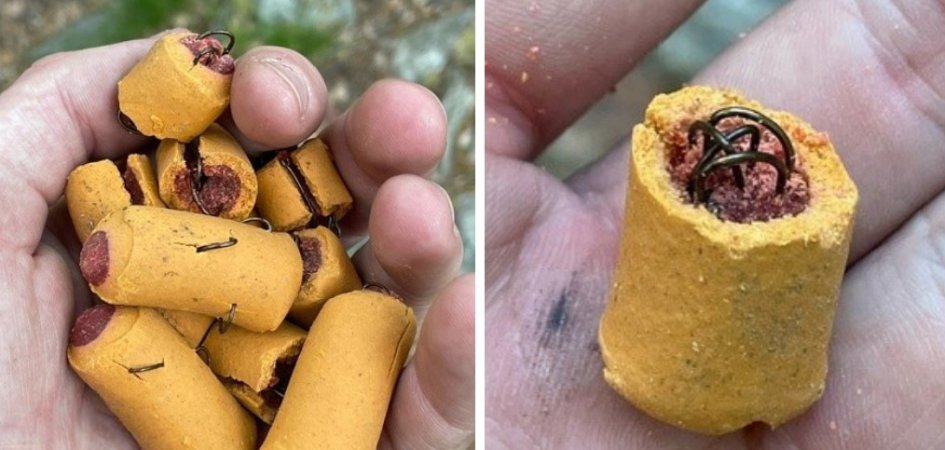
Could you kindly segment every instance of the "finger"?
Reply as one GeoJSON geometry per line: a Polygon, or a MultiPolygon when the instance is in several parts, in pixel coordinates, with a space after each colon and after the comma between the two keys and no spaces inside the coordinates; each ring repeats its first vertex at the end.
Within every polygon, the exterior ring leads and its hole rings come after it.
{"type": "Polygon", "coordinates": [[[467,449],[472,441],[474,426],[475,348],[475,287],[474,276],[470,274],[454,280],[444,289],[430,309],[427,320],[421,331],[414,358],[402,374],[393,398],[380,447],[411,449],[467,449]]]}
{"type": "Polygon", "coordinates": [[[310,61],[297,52],[284,48],[267,46],[252,49],[237,60],[232,83],[230,109],[232,121],[238,131],[237,136],[245,148],[252,152],[264,149],[277,149],[296,145],[315,132],[326,112],[327,89],[323,78],[310,61]]]}
{"type": "MultiPolygon", "coordinates": [[[[937,76],[945,71],[945,40],[928,36],[941,36],[945,28],[945,13],[934,0],[907,2],[826,2],[799,0],[782,10],[710,66],[695,82],[737,88],[770,107],[792,111],[829,135],[859,189],[860,203],[851,251],[851,262],[865,254],[945,186],[940,167],[945,166],[945,152],[937,151],[945,139],[945,77],[937,76]]],[[[588,178],[616,171],[626,177],[626,167],[599,165],[590,171],[588,178]]],[[[614,201],[608,206],[622,212],[623,192],[603,193],[614,201]]]]}
{"type": "Polygon", "coordinates": [[[355,207],[344,220],[345,233],[356,235],[363,233],[371,211],[371,205],[380,185],[393,176],[401,174],[425,175],[435,167],[445,151],[447,123],[444,109],[434,94],[420,85],[397,80],[384,80],[374,83],[349,110],[332,124],[325,133],[339,170],[353,196],[355,207]]]}
{"type": "Polygon", "coordinates": [[[402,295],[417,312],[418,319],[422,318],[430,301],[458,273],[463,253],[462,240],[455,225],[452,206],[444,189],[429,181],[413,175],[401,175],[391,179],[380,188],[374,203],[370,218],[370,242],[354,257],[359,272],[366,283],[378,283],[402,295]]]}
{"type": "Polygon", "coordinates": [[[805,415],[769,434],[773,442],[788,442],[799,448],[943,448],[945,437],[940,424],[945,423],[945,354],[945,245],[945,196],[941,196],[921,211],[882,245],[852,268],[844,283],[831,347],[829,376],[824,397],[805,415]]]}
{"type": "Polygon", "coordinates": [[[700,0],[642,1],[622,1],[600,0],[577,2],[563,0],[532,2],[495,0],[488,2],[486,20],[486,148],[491,152],[524,159],[533,157],[611,88],[652,48],[666,36],[700,4],[700,0]]]}

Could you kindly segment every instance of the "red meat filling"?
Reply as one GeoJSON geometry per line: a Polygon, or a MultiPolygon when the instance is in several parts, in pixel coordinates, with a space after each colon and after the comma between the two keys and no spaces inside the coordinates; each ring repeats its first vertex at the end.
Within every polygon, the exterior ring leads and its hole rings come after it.
{"type": "Polygon", "coordinates": [[[198,35],[191,35],[181,39],[181,43],[187,47],[195,58],[202,51],[207,48],[212,48],[213,52],[208,53],[200,57],[198,62],[216,72],[225,75],[233,73],[235,69],[235,63],[230,54],[223,54],[224,49],[221,43],[212,36],[208,36],[202,39],[197,39],[198,35]]]}
{"type": "MultiPolygon", "coordinates": [[[[732,169],[723,167],[712,172],[705,180],[705,192],[710,192],[705,206],[722,220],[743,223],[771,220],[786,216],[794,216],[804,211],[811,200],[805,169],[802,162],[798,157],[794,170],[787,179],[784,192],[779,195],[776,190],[778,172],[772,165],[763,163],[748,163],[740,165],[745,181],[745,189],[740,189],[736,184],[732,169]]],[[[669,153],[668,170],[672,181],[676,186],[685,202],[693,204],[693,199],[687,190],[689,180],[694,177],[693,171],[703,154],[703,136],[698,137],[691,148],[688,143],[688,130],[690,123],[684,123],[670,134],[668,139],[669,153]]],[[[725,118],[716,126],[724,135],[732,129],[747,123],[756,125],[762,132],[758,150],[784,159],[784,150],[774,134],[764,127],[742,117],[725,118]]],[[[748,148],[750,139],[745,136],[732,143],[737,150],[744,151],[748,148]]]]}
{"type": "MultiPolygon", "coordinates": [[[[233,207],[238,199],[241,188],[241,181],[236,173],[232,168],[222,165],[203,166],[202,177],[203,181],[197,192],[201,201],[211,215],[217,216],[233,207]]],[[[201,212],[193,198],[191,187],[191,178],[190,169],[179,170],[175,177],[175,189],[179,196],[187,200],[189,210],[193,212],[201,212]]]]}
{"type": "Polygon", "coordinates": [[[106,327],[115,311],[115,307],[108,304],[101,304],[86,310],[77,318],[69,336],[69,344],[72,346],[82,346],[88,344],[96,339],[106,327]]]}
{"type": "Polygon", "coordinates": [[[297,243],[303,263],[303,283],[307,282],[310,277],[319,269],[322,260],[320,240],[309,237],[297,237],[297,243]]]}
{"type": "Polygon", "coordinates": [[[84,244],[80,253],[80,258],[79,263],[81,272],[84,278],[94,286],[99,286],[106,280],[109,270],[109,252],[108,237],[106,233],[102,231],[95,231],[87,240],[84,244]]]}

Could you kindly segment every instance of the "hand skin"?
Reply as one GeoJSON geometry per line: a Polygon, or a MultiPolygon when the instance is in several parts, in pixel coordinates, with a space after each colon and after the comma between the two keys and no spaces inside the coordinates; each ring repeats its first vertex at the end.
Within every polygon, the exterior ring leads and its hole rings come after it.
{"type": "MultiPolygon", "coordinates": [[[[5,387],[0,393],[0,448],[136,448],[135,443],[94,393],[69,370],[66,360],[68,333],[76,315],[91,305],[89,292],[74,263],[80,248],[61,199],[66,176],[75,167],[91,160],[121,156],[145,145],[146,139],[126,133],[117,122],[117,82],[152,45],[155,37],[103,47],[53,55],[37,62],[0,97],[0,204],[6,212],[0,220],[5,232],[0,238],[0,342],[0,369],[5,387]]],[[[397,387],[380,444],[380,448],[464,448],[472,440],[474,400],[474,285],[471,275],[459,276],[462,247],[449,200],[442,189],[422,177],[440,160],[445,148],[446,118],[438,99],[426,89],[404,81],[382,80],[370,87],[353,107],[329,126],[326,132],[342,174],[356,199],[357,209],[341,223],[350,241],[370,230],[371,241],[356,258],[365,279],[376,281],[400,293],[425,321],[419,336],[415,356],[405,369],[397,387]]],[[[303,56],[284,48],[260,47],[239,58],[233,84],[231,113],[220,120],[251,150],[298,144],[320,125],[326,106],[326,86],[317,70],[303,56]],[[273,63],[285,72],[274,73],[273,63]]]]}
{"type": "Polygon", "coordinates": [[[833,334],[826,393],[809,411],[775,430],[760,423],[717,438],[690,433],[651,419],[618,396],[603,381],[596,329],[609,291],[622,228],[628,157],[627,144],[622,144],[596,164],[561,182],[528,162],[625,74],[642,56],[698,6],[697,0],[587,1],[548,0],[532,10],[514,1],[488,0],[486,7],[486,337],[486,435],[489,448],[733,448],[943,448],[945,437],[945,257],[945,103],[945,2],[930,0],[876,2],[797,0],[782,9],[724,54],[692,82],[737,88],[768,106],[791,111],[828,133],[859,188],[861,202],[833,334]],[[540,58],[528,58],[532,45],[540,48],[540,58]]]}

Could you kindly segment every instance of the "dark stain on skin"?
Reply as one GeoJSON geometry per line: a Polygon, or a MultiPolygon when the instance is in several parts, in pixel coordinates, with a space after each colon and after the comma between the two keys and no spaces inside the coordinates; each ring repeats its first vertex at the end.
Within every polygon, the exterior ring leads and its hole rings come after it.
{"type": "Polygon", "coordinates": [[[558,293],[557,297],[553,299],[551,307],[543,316],[539,327],[540,331],[539,344],[543,347],[547,347],[553,343],[560,345],[567,336],[570,326],[570,315],[569,308],[572,301],[570,290],[566,288],[558,293]]]}
{"type": "Polygon", "coordinates": [[[555,332],[561,331],[567,323],[568,317],[566,307],[568,299],[567,295],[564,291],[559,297],[559,298],[552,310],[545,327],[550,331],[555,332]]]}

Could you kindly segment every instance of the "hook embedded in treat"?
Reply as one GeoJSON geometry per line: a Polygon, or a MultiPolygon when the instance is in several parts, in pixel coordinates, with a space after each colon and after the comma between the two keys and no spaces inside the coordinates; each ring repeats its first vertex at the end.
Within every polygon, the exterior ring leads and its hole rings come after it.
{"type": "Polygon", "coordinates": [[[118,120],[121,126],[128,132],[136,135],[143,136],[143,135],[137,128],[133,121],[126,115],[120,111],[118,113],[118,120]]]}
{"type": "Polygon", "coordinates": [[[776,191],[779,195],[784,193],[787,178],[788,170],[784,162],[775,156],[768,153],[756,151],[750,152],[742,152],[717,158],[707,164],[694,174],[695,198],[697,202],[708,203],[708,198],[709,194],[705,191],[705,181],[709,174],[714,170],[721,167],[733,167],[741,164],[750,162],[755,163],[760,162],[772,165],[777,171],[778,175],[776,187],[776,191]]]}
{"type": "MultiPolygon", "coordinates": [[[[745,188],[745,181],[739,164],[763,162],[774,166],[778,173],[776,192],[780,195],[784,193],[787,178],[794,169],[794,149],[784,130],[774,121],[760,112],[744,107],[726,107],[713,112],[708,122],[700,120],[695,121],[689,126],[688,139],[689,147],[695,146],[698,133],[703,134],[703,154],[691,173],[686,189],[695,204],[704,203],[708,206],[710,192],[705,191],[705,180],[712,171],[722,167],[731,167],[736,184],[740,190],[745,188]],[[730,117],[738,117],[751,120],[766,128],[773,133],[780,143],[784,152],[784,161],[769,153],[760,152],[761,130],[755,124],[744,124],[724,133],[715,128],[721,121],[730,117]],[[746,151],[739,151],[734,147],[733,142],[746,136],[750,138],[746,151]],[[720,151],[724,152],[725,156],[718,156],[720,151]]],[[[710,208],[717,215],[718,207],[710,208]]]]}
{"type": "Polygon", "coordinates": [[[140,378],[137,374],[163,368],[165,364],[163,358],[161,362],[149,365],[137,367],[130,367],[126,368],[129,373],[139,378],[140,378]]]}
{"type": "Polygon", "coordinates": [[[740,117],[754,121],[764,126],[773,133],[781,145],[785,155],[785,161],[789,172],[793,172],[795,165],[795,152],[791,141],[781,126],[767,116],[755,110],[746,107],[734,106],[717,110],[710,118],[710,123],[714,126],[718,124],[723,119],[731,117],[740,117]]]}
{"type": "Polygon", "coordinates": [[[197,40],[201,40],[207,37],[216,35],[225,36],[230,40],[227,45],[224,49],[222,55],[229,54],[235,44],[235,38],[234,34],[228,31],[224,30],[211,30],[200,34],[197,36],[197,40]]]}
{"type": "Polygon", "coordinates": [[[260,217],[247,217],[240,222],[245,224],[254,223],[259,223],[263,225],[265,231],[269,232],[273,232],[273,227],[271,223],[267,219],[260,217]]]}
{"type": "Polygon", "coordinates": [[[239,242],[236,238],[231,236],[227,241],[218,242],[202,245],[196,247],[196,252],[199,253],[230,247],[235,245],[239,242]]]}
{"type": "Polygon", "coordinates": [[[340,238],[341,236],[341,230],[339,221],[333,216],[329,216],[327,220],[327,228],[340,238]]]}
{"type": "Polygon", "coordinates": [[[213,47],[206,47],[198,52],[195,56],[192,62],[192,65],[195,66],[199,63],[202,58],[208,55],[217,53],[213,47]]]}
{"type": "Polygon", "coordinates": [[[233,322],[235,318],[237,306],[236,304],[231,304],[231,306],[226,318],[226,319],[219,322],[219,330],[220,334],[224,334],[229,329],[233,322]]]}
{"type": "Polygon", "coordinates": [[[202,335],[194,350],[197,355],[208,365],[210,364],[210,357],[208,349],[204,345],[208,337],[210,332],[214,327],[220,319],[215,317],[208,326],[202,335]]]}

